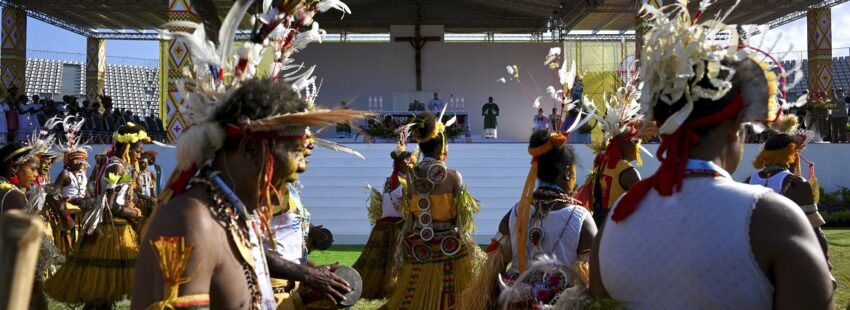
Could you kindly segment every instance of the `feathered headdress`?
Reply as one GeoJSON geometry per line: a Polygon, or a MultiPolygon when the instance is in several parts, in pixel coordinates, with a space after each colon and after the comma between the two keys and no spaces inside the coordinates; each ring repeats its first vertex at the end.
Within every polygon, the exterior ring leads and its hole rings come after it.
{"type": "Polygon", "coordinates": [[[622,157],[621,144],[626,143],[635,143],[635,158],[638,165],[642,164],[640,157],[640,150],[652,156],[644,147],[639,144],[640,139],[657,135],[657,129],[652,123],[647,121],[638,100],[641,94],[640,90],[643,86],[635,77],[631,77],[624,86],[618,88],[614,94],[606,93],[603,98],[607,110],[603,113],[597,113],[594,118],[600,126],[603,136],[599,145],[591,146],[598,153],[593,165],[597,167],[607,162],[609,168],[613,168],[622,157]]]}
{"type": "Polygon", "coordinates": [[[21,152],[25,152],[26,155],[18,157],[14,164],[21,164],[36,156],[49,152],[54,145],[55,141],[55,135],[51,131],[58,125],[62,123],[62,119],[58,117],[54,117],[47,120],[41,129],[33,132],[26,143],[28,147],[23,148],[10,157],[20,156],[21,152]]]}
{"type": "Polygon", "coordinates": [[[640,201],[652,188],[662,196],[669,196],[681,189],[691,145],[699,144],[700,136],[695,133],[694,129],[733,119],[756,124],[774,121],[780,113],[780,105],[776,95],[784,96],[787,86],[787,74],[780,70],[781,78],[777,77],[772,68],[760,60],[760,55],[769,58],[775,65],[782,64],[760,48],[749,46],[740,38],[736,29],[722,23],[740,0],[727,10],[721,10],[716,19],[700,22],[700,18],[713,1],[703,0],[693,18],[687,11],[687,0],[681,0],[661,8],[645,5],[642,9],[654,17],[649,22],[651,29],[645,37],[640,62],[640,76],[643,82],[640,101],[650,120],[656,120],[653,111],[666,109],[674,110],[673,105],[683,105],[658,125],[663,140],[656,154],[662,164],[654,175],[635,184],[620,201],[611,218],[619,223],[635,211],[640,201]],[[711,114],[696,118],[690,117],[697,104],[712,104],[728,96],[733,88],[733,79],[741,83],[728,105],[702,110],[714,110],[711,114]],[[747,63],[749,59],[758,64],[747,63]]]}
{"type": "Polygon", "coordinates": [[[77,160],[81,160],[85,161],[91,148],[81,141],[82,137],[81,133],[83,124],[85,123],[85,119],[83,117],[76,121],[74,116],[68,116],[62,121],[64,129],[65,139],[65,143],[57,146],[64,154],[64,160],[66,163],[77,160]]]}
{"type": "MultiPolygon", "coordinates": [[[[185,85],[178,82],[178,89],[185,101],[180,110],[189,125],[177,141],[177,164],[168,186],[162,196],[164,202],[185,190],[189,181],[204,164],[213,159],[227,137],[252,137],[262,140],[307,140],[308,126],[328,126],[340,123],[346,123],[372,115],[363,111],[317,109],[313,104],[320,88],[312,74],[315,67],[310,67],[305,70],[303,65],[294,65],[290,55],[313,41],[321,41],[324,33],[313,20],[314,14],[334,8],[350,14],[348,7],[339,0],[301,0],[279,1],[273,6],[271,0],[263,0],[260,9],[261,13],[252,19],[253,25],[251,39],[233,52],[239,23],[251,6],[253,0],[237,0],[221,24],[220,30],[207,33],[204,24],[177,22],[167,26],[194,29],[193,33],[172,33],[188,45],[194,66],[187,74],[193,79],[195,89],[191,90],[185,85]],[[259,119],[240,118],[236,123],[221,124],[213,119],[213,113],[226,103],[228,98],[247,81],[256,77],[262,51],[275,40],[275,63],[271,69],[271,79],[285,82],[308,103],[307,109],[298,112],[274,115],[259,119]],[[312,26],[308,32],[299,32],[302,26],[312,26]]],[[[263,229],[271,236],[271,231],[268,226],[271,216],[272,195],[282,202],[281,190],[273,187],[271,177],[274,173],[274,156],[269,152],[266,157],[261,178],[260,196],[262,201],[259,212],[263,229]]],[[[316,139],[314,144],[363,157],[359,153],[332,142],[316,139]]],[[[217,14],[206,14],[206,26],[215,25],[218,20],[217,14]]]]}
{"type": "MultiPolygon", "coordinates": [[[[597,112],[596,104],[586,96],[583,100],[573,100],[572,95],[576,77],[576,65],[574,60],[569,67],[566,60],[560,63],[561,48],[552,48],[547,55],[544,64],[554,71],[559,85],[547,87],[547,92],[554,103],[556,109],[560,108],[556,127],[543,145],[527,149],[532,158],[531,166],[525,182],[518,206],[516,242],[519,248],[524,248],[528,232],[528,225],[531,215],[530,211],[538,168],[538,157],[548,152],[561,147],[568,141],[570,133],[576,130],[591,120],[597,112]],[[565,116],[573,109],[579,109],[576,116],[571,122],[567,122],[565,116]]],[[[527,264],[525,255],[519,255],[518,267],[520,272],[525,271],[527,264]]],[[[537,99],[534,107],[540,106],[537,99]]],[[[514,73],[517,80],[518,82],[518,73],[514,73]]]]}

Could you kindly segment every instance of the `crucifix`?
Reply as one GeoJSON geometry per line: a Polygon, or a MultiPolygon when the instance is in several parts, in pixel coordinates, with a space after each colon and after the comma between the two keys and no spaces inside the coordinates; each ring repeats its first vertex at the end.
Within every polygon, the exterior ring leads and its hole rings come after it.
{"type": "Polygon", "coordinates": [[[415,25],[415,35],[412,37],[396,37],[394,41],[399,42],[408,41],[415,50],[415,59],[416,81],[416,91],[422,91],[421,70],[421,51],[425,44],[429,41],[440,41],[443,39],[440,37],[424,37],[421,35],[420,24],[417,22],[415,25]]]}

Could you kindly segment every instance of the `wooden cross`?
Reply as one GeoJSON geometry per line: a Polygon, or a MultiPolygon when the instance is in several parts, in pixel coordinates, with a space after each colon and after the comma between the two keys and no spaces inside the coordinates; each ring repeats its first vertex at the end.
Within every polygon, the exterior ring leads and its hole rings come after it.
{"type": "Polygon", "coordinates": [[[416,91],[422,91],[421,68],[421,51],[425,44],[429,41],[440,41],[443,39],[440,37],[424,37],[421,35],[420,24],[416,22],[415,27],[415,36],[411,37],[396,37],[394,41],[399,42],[408,41],[414,47],[415,51],[415,58],[416,80],[416,91]]]}

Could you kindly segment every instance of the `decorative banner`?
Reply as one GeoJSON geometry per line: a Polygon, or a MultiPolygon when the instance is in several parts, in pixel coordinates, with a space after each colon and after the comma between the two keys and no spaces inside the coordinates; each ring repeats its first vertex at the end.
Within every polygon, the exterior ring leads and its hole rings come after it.
{"type": "Polygon", "coordinates": [[[90,102],[99,102],[99,97],[104,96],[105,80],[105,72],[106,66],[105,62],[106,54],[106,42],[104,39],[92,38],[87,38],[86,78],[86,99],[90,102]]]}
{"type": "Polygon", "coordinates": [[[635,8],[636,12],[635,19],[635,23],[636,49],[635,54],[638,59],[640,59],[640,51],[642,47],[644,34],[648,32],[650,28],[649,25],[648,20],[644,14],[641,9],[645,5],[650,5],[659,8],[663,5],[663,0],[635,0],[635,8]]]}
{"type": "MultiPolygon", "coordinates": [[[[160,113],[162,117],[169,141],[175,141],[186,128],[186,123],[180,111],[180,107],[183,103],[183,99],[179,93],[176,86],[178,81],[183,81],[187,90],[192,90],[194,86],[193,82],[188,76],[184,75],[184,68],[189,69],[193,67],[188,47],[174,38],[161,43],[161,65],[160,70],[162,83],[165,91],[161,92],[160,113]]],[[[193,9],[190,0],[169,0],[169,21],[185,21],[197,23],[202,20],[193,9]]],[[[181,31],[186,32],[193,31],[184,27],[169,27],[169,31],[174,32],[181,31]]]]}
{"type": "Polygon", "coordinates": [[[808,54],[808,87],[810,94],[822,93],[827,98],[832,98],[833,82],[832,35],[831,31],[832,25],[830,8],[820,8],[807,11],[808,54]]]}
{"type": "Polygon", "coordinates": [[[2,41],[2,47],[0,47],[0,84],[0,92],[4,98],[8,95],[8,89],[13,86],[17,89],[17,95],[23,95],[25,90],[26,52],[26,35],[27,31],[26,11],[6,6],[2,8],[2,34],[0,34],[0,41],[2,41]]]}

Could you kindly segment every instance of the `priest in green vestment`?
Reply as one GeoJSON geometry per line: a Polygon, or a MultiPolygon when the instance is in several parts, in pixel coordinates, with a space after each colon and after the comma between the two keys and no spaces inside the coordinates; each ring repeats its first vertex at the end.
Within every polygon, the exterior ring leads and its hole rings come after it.
{"type": "Polygon", "coordinates": [[[482,110],[482,115],[484,118],[484,128],[483,137],[489,139],[497,139],[497,129],[498,123],[499,109],[498,105],[493,102],[493,97],[489,97],[488,102],[483,105],[482,110]]]}

